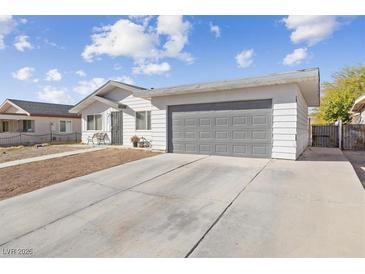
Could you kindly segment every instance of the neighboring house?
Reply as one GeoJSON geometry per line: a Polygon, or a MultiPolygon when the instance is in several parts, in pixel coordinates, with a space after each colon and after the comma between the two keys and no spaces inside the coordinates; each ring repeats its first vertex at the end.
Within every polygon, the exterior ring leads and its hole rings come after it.
{"type": "MultiPolygon", "coordinates": [[[[14,137],[14,141],[16,141],[15,137],[22,133],[27,136],[34,136],[32,140],[36,141],[35,137],[41,135],[51,134],[51,133],[63,135],[73,133],[81,133],[81,122],[80,115],[71,113],[68,111],[74,106],[70,105],[53,104],[10,99],[6,99],[0,106],[0,139],[5,141],[7,137],[11,142],[11,137],[14,137]]],[[[23,140],[27,140],[25,137],[23,140]]]]}
{"type": "Polygon", "coordinates": [[[350,111],[351,111],[351,123],[354,124],[365,124],[365,95],[362,95],[356,99],[350,111]]]}
{"type": "Polygon", "coordinates": [[[107,133],[112,144],[122,144],[126,146],[131,146],[130,137],[134,135],[142,136],[151,141],[153,149],[179,153],[192,153],[233,156],[295,159],[302,153],[309,143],[308,107],[314,107],[319,106],[320,99],[319,78],[319,68],[233,80],[180,86],[168,88],[152,89],[147,89],[114,81],[109,81],[77,104],[69,112],[82,114],[82,138],[84,142],[96,132],[103,132],[107,133]]]}

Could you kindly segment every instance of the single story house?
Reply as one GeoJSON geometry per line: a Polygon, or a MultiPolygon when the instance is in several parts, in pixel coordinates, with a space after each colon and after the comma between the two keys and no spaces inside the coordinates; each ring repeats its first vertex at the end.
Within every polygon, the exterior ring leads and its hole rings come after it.
{"type": "Polygon", "coordinates": [[[161,150],[173,153],[191,153],[232,156],[295,159],[302,153],[309,143],[309,130],[308,107],[318,107],[320,102],[319,68],[232,80],[154,89],[147,89],[114,81],[109,81],[74,106],[69,112],[81,114],[82,120],[82,138],[84,142],[96,132],[103,132],[107,133],[112,144],[132,146],[130,139],[132,135],[142,136],[151,141],[153,149],[161,150]]]}
{"type": "Polygon", "coordinates": [[[74,106],[70,105],[55,104],[11,99],[6,99],[0,106],[0,145],[4,144],[32,142],[38,142],[37,136],[46,136],[38,141],[47,141],[50,137],[45,135],[53,134],[57,135],[65,135],[75,133],[81,133],[81,120],[80,115],[68,112],[74,106]],[[19,141],[17,138],[21,133],[23,136],[23,141],[19,141]]]}
{"type": "Polygon", "coordinates": [[[356,99],[350,111],[351,113],[351,123],[354,124],[365,124],[365,95],[362,95],[356,99]]]}

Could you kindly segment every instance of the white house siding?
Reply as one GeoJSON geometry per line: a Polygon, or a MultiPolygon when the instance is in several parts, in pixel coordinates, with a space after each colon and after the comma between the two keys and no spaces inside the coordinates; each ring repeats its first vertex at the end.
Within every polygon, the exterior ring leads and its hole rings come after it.
{"type": "Polygon", "coordinates": [[[154,149],[167,150],[167,105],[177,105],[216,102],[248,100],[272,99],[273,107],[273,139],[272,158],[297,159],[297,119],[297,104],[296,100],[299,89],[296,84],[286,84],[267,87],[249,88],[242,90],[232,90],[203,93],[164,96],[158,97],[152,97],[152,137],[154,149]]]}
{"type": "Polygon", "coordinates": [[[298,89],[297,100],[297,157],[299,157],[307,147],[309,144],[309,129],[308,110],[308,106],[300,91],[298,89]]]}
{"type": "MultiPolygon", "coordinates": [[[[131,92],[123,90],[119,88],[115,88],[115,89],[103,95],[103,97],[122,104],[127,105],[127,108],[122,110],[123,112],[123,145],[129,147],[127,146],[132,146],[130,139],[133,135],[142,136],[149,140],[152,140],[152,130],[135,130],[135,111],[151,111],[151,102],[148,100],[136,97],[133,96],[131,92]]],[[[103,118],[103,127],[102,131],[107,133],[110,141],[111,141],[111,111],[120,111],[106,105],[106,104],[96,101],[90,105],[82,111],[82,125],[83,131],[82,138],[83,142],[87,142],[88,136],[92,136],[95,132],[100,132],[98,131],[87,131],[86,122],[86,116],[92,114],[102,114],[103,118]]]]}
{"type": "Polygon", "coordinates": [[[82,141],[83,143],[87,143],[88,137],[94,136],[93,135],[97,132],[102,132],[100,131],[107,133],[109,142],[111,139],[111,131],[110,118],[110,114],[113,109],[106,105],[100,102],[96,101],[95,101],[82,111],[81,123],[82,129],[82,141]],[[89,115],[93,115],[95,114],[101,114],[102,116],[102,130],[87,130],[87,116],[89,115]]]}

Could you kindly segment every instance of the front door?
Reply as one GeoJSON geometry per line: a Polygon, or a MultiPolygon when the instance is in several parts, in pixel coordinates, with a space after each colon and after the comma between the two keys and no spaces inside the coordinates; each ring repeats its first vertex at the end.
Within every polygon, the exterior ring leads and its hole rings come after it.
{"type": "Polygon", "coordinates": [[[112,144],[118,145],[122,145],[123,143],[123,112],[121,111],[119,112],[112,112],[111,115],[111,139],[112,144]]]}

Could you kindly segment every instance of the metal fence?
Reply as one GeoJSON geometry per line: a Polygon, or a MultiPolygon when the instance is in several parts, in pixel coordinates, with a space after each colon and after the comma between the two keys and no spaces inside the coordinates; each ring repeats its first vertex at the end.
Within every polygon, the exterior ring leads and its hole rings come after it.
{"type": "Polygon", "coordinates": [[[365,124],[349,124],[347,125],[343,125],[342,130],[342,148],[346,150],[365,150],[365,124]]]}
{"type": "Polygon", "coordinates": [[[338,147],[339,145],[338,126],[332,125],[313,125],[312,128],[312,146],[317,147],[338,147]]]}
{"type": "Polygon", "coordinates": [[[0,146],[24,145],[30,145],[42,143],[76,143],[81,142],[81,133],[76,132],[74,133],[57,134],[55,133],[42,134],[22,133],[0,133],[0,146]]]}

